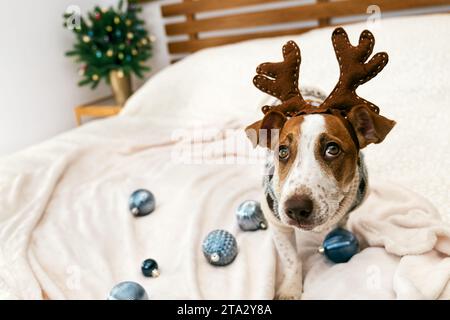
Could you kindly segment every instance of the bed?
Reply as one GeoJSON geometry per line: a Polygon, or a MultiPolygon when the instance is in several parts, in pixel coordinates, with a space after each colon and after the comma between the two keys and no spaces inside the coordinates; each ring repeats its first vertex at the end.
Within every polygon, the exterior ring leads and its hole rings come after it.
{"type": "MultiPolygon", "coordinates": [[[[272,34],[266,39],[249,39],[243,42],[201,47],[193,29],[186,48],[196,51],[154,76],[132,96],[119,116],[89,123],[45,142],[0,160],[0,298],[19,299],[104,299],[114,284],[126,280],[137,281],[145,287],[151,299],[272,299],[276,290],[277,274],[276,252],[269,232],[242,232],[236,224],[234,210],[245,199],[259,199],[261,190],[261,163],[255,150],[255,162],[238,162],[247,156],[228,149],[227,139],[246,145],[247,141],[241,129],[255,120],[268,98],[250,85],[254,69],[261,61],[278,60],[281,45],[291,38],[300,44],[303,55],[301,84],[330,92],[339,72],[329,38],[333,28],[329,20],[321,20],[324,26],[298,35],[272,34]],[[213,229],[226,229],[236,236],[239,246],[238,257],[229,267],[219,268],[207,264],[199,248],[204,236],[213,229]],[[153,190],[157,200],[156,211],[147,217],[135,218],[128,212],[127,204],[129,193],[139,188],[153,190]],[[200,128],[207,132],[205,149],[192,148],[186,157],[182,138],[200,128]],[[148,257],[154,257],[160,264],[161,276],[155,279],[142,277],[139,264],[148,257]],[[223,155],[232,155],[223,162],[223,155]]],[[[387,117],[396,120],[398,124],[385,143],[367,149],[365,153],[372,185],[402,209],[407,205],[419,208],[433,220],[433,227],[404,226],[409,241],[417,243],[433,242],[425,259],[406,252],[385,253],[386,243],[367,249],[347,266],[329,264],[316,255],[308,263],[307,298],[448,298],[450,293],[449,229],[450,193],[448,178],[450,163],[450,115],[447,111],[450,94],[449,56],[450,18],[448,13],[384,19],[373,31],[377,40],[376,50],[387,50],[391,58],[388,66],[375,80],[361,88],[361,95],[377,103],[387,117]],[[368,273],[381,273],[374,287],[367,286],[368,273]],[[325,290],[318,274],[337,285],[325,290]],[[414,268],[418,263],[422,267],[419,276],[414,268]]],[[[367,23],[350,24],[346,28],[351,39],[356,39],[367,23]]],[[[383,198],[379,194],[369,204],[374,211],[383,198]]],[[[318,19],[330,18],[319,14],[318,19]]]]}

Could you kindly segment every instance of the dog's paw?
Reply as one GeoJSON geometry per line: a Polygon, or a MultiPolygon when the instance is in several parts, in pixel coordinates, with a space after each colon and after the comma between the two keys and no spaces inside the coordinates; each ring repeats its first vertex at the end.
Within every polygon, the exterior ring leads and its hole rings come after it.
{"type": "Polygon", "coordinates": [[[301,296],[300,295],[292,294],[280,294],[275,297],[275,300],[300,300],[301,298],[301,296]]]}

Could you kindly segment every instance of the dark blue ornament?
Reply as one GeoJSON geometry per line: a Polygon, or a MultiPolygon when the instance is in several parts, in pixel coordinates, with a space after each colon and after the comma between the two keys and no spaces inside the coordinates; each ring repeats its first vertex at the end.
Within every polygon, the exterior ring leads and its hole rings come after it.
{"type": "Polygon", "coordinates": [[[122,34],[120,30],[116,30],[115,32],[115,36],[118,38],[120,38],[122,34]]]}
{"type": "Polygon", "coordinates": [[[238,223],[241,229],[245,231],[252,231],[260,229],[267,229],[267,223],[263,215],[259,202],[251,200],[247,200],[240,204],[236,211],[236,215],[238,223]]]}
{"type": "Polygon", "coordinates": [[[349,261],[351,257],[355,255],[359,250],[359,244],[357,239],[354,234],[347,230],[341,228],[337,228],[329,233],[324,240],[322,245],[319,249],[319,252],[324,253],[327,258],[332,261],[336,263],[343,263],[349,261]]]}
{"type": "Polygon", "coordinates": [[[132,59],[130,55],[126,55],[125,60],[128,62],[130,62],[132,59]]]}
{"type": "Polygon", "coordinates": [[[161,274],[160,273],[158,269],[158,265],[156,261],[152,259],[147,259],[143,261],[141,268],[143,275],[147,277],[157,277],[161,274]]]}
{"type": "Polygon", "coordinates": [[[237,254],[237,243],[233,235],[228,232],[224,230],[214,230],[208,234],[204,240],[202,245],[203,253],[206,258],[211,264],[219,266],[223,266],[227,265],[232,262],[235,258],[237,254]]]}
{"type": "Polygon", "coordinates": [[[110,300],[148,300],[148,296],[146,291],[141,285],[135,282],[130,281],[126,281],[118,284],[111,290],[109,295],[107,299],[110,300]]]}
{"type": "Polygon", "coordinates": [[[89,30],[87,33],[87,34],[89,37],[93,37],[94,33],[92,30],[89,30]]]}
{"type": "Polygon", "coordinates": [[[144,216],[150,214],[155,208],[155,198],[153,194],[149,191],[144,189],[135,190],[131,195],[129,199],[129,208],[132,214],[136,216],[144,216]]]}

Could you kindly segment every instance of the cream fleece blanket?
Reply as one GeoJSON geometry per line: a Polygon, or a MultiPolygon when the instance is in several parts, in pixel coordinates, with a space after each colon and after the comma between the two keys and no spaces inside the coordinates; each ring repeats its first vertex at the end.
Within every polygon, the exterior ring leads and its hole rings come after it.
{"type": "MultiPolygon", "coordinates": [[[[223,132],[227,129],[239,129],[253,120],[265,98],[249,85],[256,64],[261,61],[261,53],[267,50],[276,59],[285,37],[272,40],[255,41],[201,52],[157,75],[131,98],[122,115],[111,119],[96,121],[17,154],[0,160],[0,297],[26,299],[104,299],[114,284],[126,280],[136,280],[146,288],[151,299],[185,298],[272,299],[280,274],[270,231],[243,232],[238,229],[234,216],[234,209],[245,199],[259,199],[261,191],[261,163],[241,163],[248,153],[224,141],[235,141],[241,146],[248,143],[242,133],[223,132]],[[219,227],[235,234],[239,248],[238,256],[231,265],[221,268],[210,266],[201,253],[201,242],[208,232],[219,227]],[[193,163],[186,164],[176,141],[178,129],[201,125],[220,131],[209,137],[204,149],[193,149],[193,163]],[[154,192],[158,204],[155,212],[146,217],[134,218],[127,209],[128,196],[137,188],[146,188],[154,192]],[[156,259],[161,267],[161,276],[155,279],[142,277],[139,263],[149,257],[156,259]],[[242,63],[223,69],[227,62],[233,55],[243,57],[242,63]],[[224,164],[213,163],[225,155],[234,155],[224,164]],[[215,72],[223,58],[222,75],[215,72]],[[193,77],[196,70],[205,77],[193,77]],[[188,88],[196,83],[197,91],[188,88]]],[[[399,81],[391,73],[372,88],[373,100],[385,110],[380,100],[387,106],[385,114],[400,124],[383,144],[366,152],[371,188],[367,201],[352,214],[349,225],[364,245],[364,250],[345,264],[333,265],[315,252],[324,235],[297,232],[298,253],[304,267],[304,298],[450,298],[450,228],[433,206],[418,194],[396,184],[381,182],[386,175],[428,196],[445,217],[448,209],[448,162],[450,158],[448,143],[448,113],[436,113],[447,106],[448,96],[445,86],[448,73],[437,73],[449,62],[441,51],[444,43],[436,41],[429,31],[439,33],[436,38],[448,38],[448,15],[425,18],[396,19],[382,23],[384,32],[375,32],[377,39],[385,39],[384,47],[394,58],[392,62],[396,74],[409,79],[408,83],[399,81]],[[420,65],[402,60],[399,43],[412,32],[418,34],[426,49],[415,53],[420,65]],[[426,100],[431,115],[419,116],[426,100]],[[421,90],[414,87],[420,83],[426,88],[421,90]],[[385,93],[395,87],[397,94],[385,93]]],[[[330,29],[293,38],[301,44],[304,56],[317,57],[304,49],[329,40],[330,29]]],[[[348,28],[350,34],[358,34],[364,25],[348,28]]],[[[327,68],[322,74],[337,75],[327,68]]]]}
{"type": "MultiPolygon", "coordinates": [[[[233,155],[225,141],[236,141],[244,146],[247,142],[241,130],[231,135],[222,130],[199,149],[193,149],[193,163],[202,158],[207,164],[182,164],[174,150],[185,150],[174,143],[171,131],[138,119],[124,117],[96,123],[54,139],[50,149],[42,148],[38,154],[32,150],[21,155],[28,160],[22,169],[18,163],[2,162],[2,177],[8,176],[10,184],[2,187],[2,199],[0,288],[3,298],[103,299],[116,282],[132,279],[144,285],[152,299],[220,299],[273,298],[280,272],[270,230],[253,232],[239,231],[234,216],[234,210],[244,199],[258,199],[261,191],[261,164],[235,164],[243,154],[228,158],[229,164],[213,164],[220,159],[217,154],[233,155]],[[210,266],[201,253],[201,243],[207,232],[221,227],[236,235],[240,253],[231,265],[223,268],[210,266]],[[127,203],[129,193],[138,188],[147,188],[153,191],[157,200],[156,211],[147,217],[135,218],[128,212],[127,203]],[[160,264],[161,276],[155,279],[145,278],[140,274],[140,262],[149,257],[155,258],[160,264]]],[[[304,261],[305,275],[304,298],[450,298],[450,226],[442,223],[436,210],[423,198],[401,187],[389,184],[373,184],[367,201],[351,215],[350,228],[357,234],[365,249],[347,264],[333,265],[316,253],[324,235],[298,232],[299,257],[304,261]]],[[[229,129],[240,127],[228,123],[220,126],[229,129]]]]}

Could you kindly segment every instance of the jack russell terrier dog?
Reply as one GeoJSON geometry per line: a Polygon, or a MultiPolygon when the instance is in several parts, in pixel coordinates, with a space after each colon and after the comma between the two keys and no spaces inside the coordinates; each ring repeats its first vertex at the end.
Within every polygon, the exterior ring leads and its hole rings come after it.
{"type": "Polygon", "coordinates": [[[367,176],[360,150],[372,143],[381,143],[396,123],[380,115],[379,108],[372,103],[358,96],[355,92],[358,86],[368,81],[379,73],[388,62],[388,55],[383,52],[375,54],[371,60],[367,61],[373,50],[374,40],[373,34],[366,30],[362,32],[357,46],[352,46],[344,29],[338,28],[332,33],[332,42],[340,68],[340,78],[332,93],[318,104],[303,98],[298,86],[299,69],[301,60],[300,51],[295,42],[289,41],[283,48],[284,61],[276,63],[264,63],[258,66],[253,82],[257,88],[275,97],[282,102],[278,105],[262,107],[264,117],[246,128],[247,135],[254,145],[258,145],[268,149],[272,158],[267,165],[268,172],[265,178],[265,199],[262,203],[263,212],[271,223],[274,240],[279,256],[283,277],[275,297],[282,299],[300,299],[302,291],[302,271],[295,243],[295,230],[303,230],[321,232],[345,223],[350,212],[363,201],[367,185],[367,176]]]}

